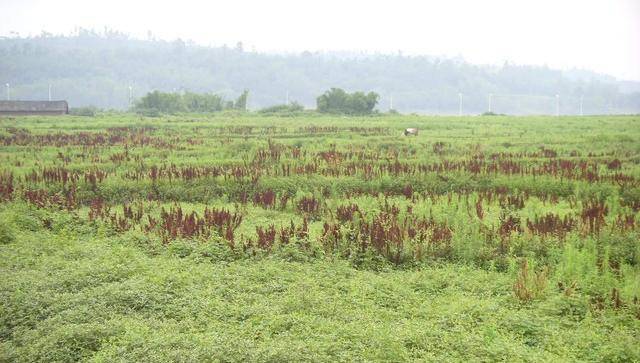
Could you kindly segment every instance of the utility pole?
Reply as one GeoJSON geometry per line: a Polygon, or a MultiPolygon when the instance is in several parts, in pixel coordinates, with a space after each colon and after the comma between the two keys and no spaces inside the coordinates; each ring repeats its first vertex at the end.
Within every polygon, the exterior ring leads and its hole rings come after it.
{"type": "Polygon", "coordinates": [[[132,105],[133,93],[133,88],[130,84],[129,89],[129,107],[133,106],[132,105]]]}
{"type": "Polygon", "coordinates": [[[463,94],[461,93],[459,93],[459,116],[462,116],[463,104],[463,94]]]}
{"type": "Polygon", "coordinates": [[[491,113],[492,113],[492,101],[493,95],[491,92],[489,95],[489,105],[488,112],[491,113]]]}
{"type": "Polygon", "coordinates": [[[10,99],[10,84],[8,83],[6,83],[6,96],[8,102],[10,99]]]}
{"type": "Polygon", "coordinates": [[[50,83],[48,86],[48,100],[51,101],[52,101],[52,86],[50,83]]]}
{"type": "Polygon", "coordinates": [[[560,116],[560,95],[558,94],[556,94],[556,116],[560,116]]]}
{"type": "Polygon", "coordinates": [[[581,95],[580,100],[580,116],[584,116],[583,111],[583,103],[584,97],[585,96],[581,95]]]}

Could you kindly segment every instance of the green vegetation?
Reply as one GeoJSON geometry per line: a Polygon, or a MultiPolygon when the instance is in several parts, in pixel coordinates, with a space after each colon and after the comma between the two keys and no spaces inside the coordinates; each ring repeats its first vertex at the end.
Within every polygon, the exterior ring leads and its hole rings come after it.
{"type": "Polygon", "coordinates": [[[148,117],[129,115],[0,118],[0,317],[0,362],[97,361],[600,361],[623,362],[640,360],[640,166],[640,117],[427,117],[378,114],[358,117],[295,113],[283,108],[268,112],[148,117]],[[421,130],[417,136],[403,137],[402,131],[412,126],[421,130]]]}
{"type": "Polygon", "coordinates": [[[297,115],[304,111],[304,107],[296,102],[292,102],[291,104],[287,104],[277,105],[261,109],[261,110],[257,111],[262,114],[271,115],[283,116],[290,115],[290,116],[297,115]]]}
{"type": "Polygon", "coordinates": [[[77,116],[94,116],[100,111],[98,108],[91,106],[87,107],[72,108],[69,110],[69,114],[77,116]]]}
{"type": "Polygon", "coordinates": [[[225,101],[223,97],[215,94],[199,94],[188,92],[183,94],[173,93],[166,93],[158,91],[149,92],[137,102],[134,109],[139,113],[156,116],[162,113],[167,114],[172,114],[188,112],[201,113],[208,113],[231,109],[242,110],[246,109],[248,94],[246,89],[235,101],[225,101]]]}
{"type": "Polygon", "coordinates": [[[356,115],[366,115],[372,113],[379,100],[379,95],[373,92],[366,93],[360,92],[348,93],[339,88],[332,88],[317,98],[317,108],[318,112],[325,113],[356,115]]]}
{"type": "MultiPolygon", "coordinates": [[[[208,113],[226,110],[246,110],[249,91],[245,90],[235,101],[225,101],[221,96],[213,94],[199,94],[188,92],[184,94],[166,93],[155,91],[148,93],[137,102],[134,109],[139,113],[148,116],[158,116],[162,114],[195,113],[208,113]]],[[[341,89],[333,88],[317,98],[317,110],[321,113],[343,114],[350,115],[367,115],[371,114],[378,101],[379,96],[373,92],[366,94],[362,92],[355,92],[350,94],[341,89]]],[[[260,110],[258,113],[283,116],[297,114],[305,110],[303,106],[295,102],[291,104],[271,106],[260,110]]],[[[94,116],[96,112],[88,113],[91,108],[83,108],[71,113],[75,115],[94,116]]]]}
{"type": "Polygon", "coordinates": [[[181,40],[170,41],[129,39],[126,35],[108,29],[102,34],[80,28],[76,35],[62,36],[43,33],[39,36],[26,38],[0,37],[0,78],[11,85],[11,92],[16,99],[46,99],[49,83],[55,99],[67,99],[71,107],[94,106],[105,109],[129,109],[129,86],[133,86],[134,99],[153,91],[208,93],[223,94],[233,100],[247,88],[251,90],[251,109],[257,109],[284,103],[286,92],[307,108],[315,107],[317,97],[329,87],[336,86],[351,92],[355,90],[373,90],[381,96],[380,103],[384,112],[393,94],[395,108],[402,113],[416,112],[457,114],[459,105],[458,93],[464,93],[464,112],[480,114],[488,109],[489,94],[493,94],[493,111],[508,114],[555,114],[556,94],[561,95],[561,113],[579,114],[582,95],[585,114],[640,113],[640,84],[636,82],[621,82],[609,77],[587,71],[551,69],[545,66],[525,66],[506,63],[501,66],[479,66],[457,59],[391,54],[374,55],[329,53],[269,54],[246,51],[240,46],[203,47],[181,40]]]}

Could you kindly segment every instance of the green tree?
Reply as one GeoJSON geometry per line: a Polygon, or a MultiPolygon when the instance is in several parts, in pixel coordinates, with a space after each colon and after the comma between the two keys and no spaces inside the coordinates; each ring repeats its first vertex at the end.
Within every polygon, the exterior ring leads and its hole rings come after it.
{"type": "Polygon", "coordinates": [[[242,110],[246,110],[247,106],[247,102],[249,93],[249,91],[245,89],[241,95],[236,99],[234,106],[235,109],[242,110]]]}
{"type": "Polygon", "coordinates": [[[148,93],[138,101],[135,107],[136,110],[151,111],[166,113],[174,113],[188,111],[181,96],[176,93],[166,93],[158,91],[154,91],[148,93]]]}
{"type": "Polygon", "coordinates": [[[148,93],[137,102],[134,109],[138,112],[149,114],[167,113],[194,112],[204,113],[221,111],[226,108],[231,108],[240,103],[246,104],[246,94],[243,94],[235,104],[231,101],[226,103],[220,95],[214,94],[200,94],[188,92],[183,95],[176,93],[167,93],[156,91],[148,93]]]}
{"type": "Polygon", "coordinates": [[[357,115],[371,114],[377,104],[379,99],[379,95],[373,91],[366,94],[363,92],[355,92],[350,94],[339,88],[332,88],[317,98],[317,108],[318,112],[327,113],[333,113],[357,115]]]}
{"type": "Polygon", "coordinates": [[[200,94],[188,92],[182,97],[189,112],[215,112],[223,110],[224,106],[224,101],[222,97],[218,95],[214,94],[200,94]]]}

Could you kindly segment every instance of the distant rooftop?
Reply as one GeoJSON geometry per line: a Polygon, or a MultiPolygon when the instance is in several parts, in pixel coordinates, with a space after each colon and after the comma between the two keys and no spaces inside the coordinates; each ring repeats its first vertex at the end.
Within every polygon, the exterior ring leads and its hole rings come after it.
{"type": "Polygon", "coordinates": [[[68,114],[68,105],[67,101],[62,100],[60,101],[0,101],[0,114],[7,115],[26,115],[61,114],[68,114]]]}

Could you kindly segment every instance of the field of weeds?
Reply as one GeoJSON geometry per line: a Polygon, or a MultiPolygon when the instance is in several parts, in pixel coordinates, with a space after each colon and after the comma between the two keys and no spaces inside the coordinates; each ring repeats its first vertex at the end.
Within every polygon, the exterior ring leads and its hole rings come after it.
{"type": "Polygon", "coordinates": [[[417,116],[337,117],[326,116],[272,117],[243,114],[147,118],[131,115],[102,115],[94,117],[32,117],[0,118],[0,315],[0,361],[406,361],[497,360],[556,361],[561,360],[640,361],[640,121],[639,116],[547,117],[421,117],[417,116]],[[418,127],[418,136],[402,136],[406,127],[418,127]]]}

